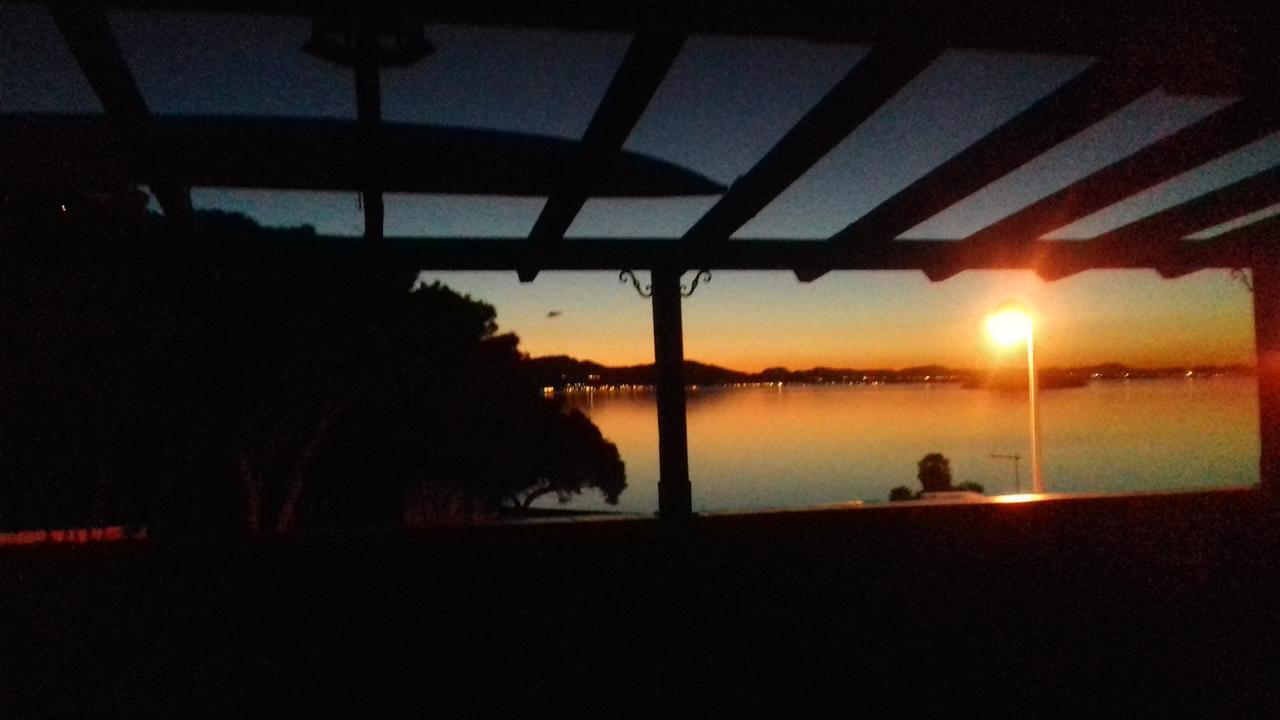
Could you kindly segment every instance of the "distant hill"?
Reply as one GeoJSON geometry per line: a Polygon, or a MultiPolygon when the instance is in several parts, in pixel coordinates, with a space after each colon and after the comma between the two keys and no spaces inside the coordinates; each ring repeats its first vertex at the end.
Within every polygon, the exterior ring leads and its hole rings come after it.
{"type": "MultiPolygon", "coordinates": [[[[1017,372],[1003,372],[994,381],[990,373],[933,364],[899,369],[872,368],[868,369],[819,367],[803,370],[773,367],[754,374],[690,360],[684,364],[685,382],[690,385],[724,385],[746,383],[823,384],[868,383],[920,383],[924,382],[961,383],[968,387],[1026,387],[1025,374],[1017,372]]],[[[530,358],[529,367],[540,384],[546,387],[617,385],[653,385],[656,376],[653,364],[612,367],[563,355],[530,358]]],[[[1092,380],[1145,379],[1172,377],[1228,375],[1251,375],[1252,368],[1240,365],[1151,368],[1135,368],[1116,363],[1106,363],[1076,368],[1045,368],[1038,372],[1044,389],[1083,386],[1092,380]]]]}
{"type": "MultiPolygon", "coordinates": [[[[563,355],[529,359],[533,374],[543,386],[560,387],[571,385],[652,385],[657,375],[653,364],[616,367],[609,367],[590,361],[580,360],[563,355]]],[[[757,376],[712,365],[686,360],[684,367],[684,375],[686,384],[711,385],[757,382],[757,376]]]]}
{"type": "MultiPolygon", "coordinates": [[[[686,359],[684,367],[685,383],[692,385],[720,385],[746,383],[763,383],[812,384],[866,382],[960,382],[972,375],[971,371],[955,370],[935,365],[898,370],[819,367],[803,370],[790,370],[786,368],[769,368],[758,373],[749,373],[686,359]]],[[[540,384],[549,387],[561,387],[575,385],[652,385],[656,378],[654,364],[612,367],[590,361],[559,355],[529,359],[529,365],[540,384]]]]}

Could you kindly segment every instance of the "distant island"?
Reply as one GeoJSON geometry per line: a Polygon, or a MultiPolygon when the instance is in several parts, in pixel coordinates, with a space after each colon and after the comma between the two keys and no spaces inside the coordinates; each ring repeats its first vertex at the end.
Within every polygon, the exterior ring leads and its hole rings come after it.
{"type": "MultiPolygon", "coordinates": [[[[1026,374],[1020,371],[1002,371],[996,374],[983,370],[950,368],[942,365],[927,365],[897,369],[874,368],[870,369],[820,367],[802,370],[775,367],[754,373],[740,371],[686,359],[684,367],[685,383],[692,386],[723,386],[757,384],[820,385],[927,383],[950,383],[972,388],[1001,389],[1026,389],[1026,374]]],[[[530,367],[538,382],[545,388],[555,390],[577,387],[629,386],[648,386],[654,384],[656,375],[653,364],[612,367],[563,355],[530,358],[530,367]]],[[[1219,376],[1252,376],[1254,368],[1244,365],[1206,365],[1147,368],[1130,367],[1116,362],[1070,368],[1043,368],[1037,374],[1042,388],[1050,389],[1086,386],[1090,381],[1137,380],[1169,378],[1201,378],[1219,376]]]]}

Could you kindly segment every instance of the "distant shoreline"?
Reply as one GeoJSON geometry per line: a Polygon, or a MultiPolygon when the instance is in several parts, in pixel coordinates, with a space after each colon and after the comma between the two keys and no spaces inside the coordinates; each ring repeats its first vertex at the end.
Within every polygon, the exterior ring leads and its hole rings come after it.
{"type": "MultiPolygon", "coordinates": [[[[1024,370],[1003,370],[995,372],[930,365],[898,369],[812,368],[804,371],[773,367],[754,374],[690,360],[685,360],[684,379],[687,386],[912,384],[929,383],[958,384],[968,388],[1002,389],[1026,388],[1027,380],[1024,370]]],[[[1245,365],[1202,365],[1141,368],[1113,362],[1070,368],[1043,368],[1036,374],[1043,389],[1083,387],[1094,381],[1223,377],[1252,377],[1255,369],[1245,365]]],[[[651,387],[656,382],[653,364],[613,367],[565,356],[549,356],[528,359],[536,380],[546,389],[553,391],[571,388],[609,387],[651,387]]]]}

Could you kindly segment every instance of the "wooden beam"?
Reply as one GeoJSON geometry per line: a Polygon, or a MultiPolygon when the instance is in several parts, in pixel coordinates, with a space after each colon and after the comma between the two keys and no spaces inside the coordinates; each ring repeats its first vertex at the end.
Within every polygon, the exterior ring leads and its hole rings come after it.
{"type": "Polygon", "coordinates": [[[1011,237],[1028,241],[1070,224],[1095,212],[1263,137],[1280,127],[1276,100],[1249,98],[1217,112],[998,221],[966,238],[968,242],[1001,242],[1011,237]]]}
{"type": "Polygon", "coordinates": [[[683,238],[685,242],[709,242],[728,238],[749,221],[897,93],[935,59],[940,51],[938,47],[922,41],[916,44],[876,46],[794,126],[751,170],[734,182],[727,193],[689,229],[683,238]]]}
{"type": "Polygon", "coordinates": [[[1128,246],[1176,243],[1185,236],[1240,217],[1280,202],[1280,165],[1250,176],[1176,206],[1169,208],[1097,236],[1086,242],[1096,245],[1128,246]]]}
{"type": "Polygon", "coordinates": [[[107,116],[117,135],[125,143],[130,157],[136,165],[145,161],[158,170],[151,182],[151,189],[168,219],[184,226],[191,225],[192,212],[189,189],[171,181],[166,177],[164,157],[155,157],[149,142],[151,131],[151,117],[147,106],[132,76],[101,5],[91,1],[79,2],[64,1],[48,3],[49,12],[86,78],[99,99],[107,116]]]}
{"type": "MultiPolygon", "coordinates": [[[[1044,53],[1098,54],[1113,46],[1115,40],[1147,18],[1157,17],[1165,31],[1146,40],[1161,43],[1181,25],[1205,34],[1220,27],[1239,36],[1249,28],[1268,29],[1276,12],[1274,4],[1261,0],[1227,0],[1211,3],[1170,3],[1165,0],[1136,0],[1098,5],[1085,12],[1075,5],[1053,0],[905,0],[889,3],[810,1],[795,3],[744,3],[737,0],[652,0],[642,3],[604,3],[593,0],[563,0],[539,3],[471,2],[440,2],[436,0],[407,0],[399,4],[436,23],[586,31],[633,32],[660,30],[686,35],[711,34],[793,37],[826,42],[881,43],[899,34],[904,27],[941,40],[947,46],[1044,53]]],[[[158,9],[308,16],[316,11],[315,0],[109,0],[113,5],[158,9]]],[[[1255,40],[1267,48],[1273,41],[1265,31],[1255,40]]]]}
{"type": "MultiPolygon", "coordinates": [[[[550,196],[530,233],[529,240],[541,247],[559,243],[590,195],[594,194],[602,169],[602,157],[607,153],[620,150],[667,74],[683,45],[684,37],[661,34],[640,34],[633,39],[581,141],[582,165],[579,173],[569,179],[568,183],[550,196]]],[[[536,275],[535,268],[520,271],[521,282],[532,281],[536,275]]]]}
{"type": "MultiPolygon", "coordinates": [[[[1208,252],[1212,253],[1215,247],[1223,247],[1244,248],[1247,253],[1241,258],[1242,264],[1237,267],[1242,269],[1258,258],[1256,250],[1258,246],[1273,243],[1280,234],[1280,216],[1271,216],[1205,240],[1194,241],[1204,246],[1208,252]]],[[[1156,268],[1162,277],[1169,279],[1181,277],[1204,268],[1202,267],[1186,267],[1165,263],[1156,268]]]]}
{"type": "MultiPolygon", "coordinates": [[[[524,238],[457,238],[387,237],[382,255],[384,262],[407,267],[437,270],[493,270],[512,271],[531,266],[543,270],[610,270],[657,267],[738,270],[792,270],[816,267],[840,270],[922,270],[939,277],[970,269],[995,270],[1031,270],[1046,276],[1088,269],[1156,269],[1164,267],[1228,268],[1249,266],[1246,243],[1179,241],[1168,243],[1147,242],[1103,245],[1074,241],[1035,241],[1027,245],[973,246],[956,240],[934,241],[901,241],[884,245],[843,245],[820,240],[745,240],[705,245],[689,245],[665,239],[582,238],[547,251],[533,252],[524,238]]],[[[289,244],[288,254],[269,254],[254,246],[227,252],[226,262],[325,262],[348,263],[362,245],[358,239],[320,236],[289,244]]]]}
{"type": "Polygon", "coordinates": [[[855,243],[891,243],[894,238],[984,187],[1127,104],[1160,84],[1160,77],[1127,52],[1099,61],[1007,122],[873,209],[831,237],[832,242],[855,243]]]}

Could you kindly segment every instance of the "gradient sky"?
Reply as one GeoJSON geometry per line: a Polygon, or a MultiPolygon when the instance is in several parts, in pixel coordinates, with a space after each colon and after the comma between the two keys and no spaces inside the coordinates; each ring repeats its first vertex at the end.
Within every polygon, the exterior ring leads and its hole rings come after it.
{"type": "MultiPolygon", "coordinates": [[[[937,284],[914,272],[832,273],[807,286],[788,273],[720,273],[685,304],[686,353],[688,357],[754,371],[772,365],[902,366],[930,362],[979,367],[996,357],[981,335],[982,318],[994,305],[1013,296],[1029,302],[1041,316],[1039,350],[1048,365],[1116,360],[1140,365],[1253,362],[1251,307],[1248,292],[1224,271],[1205,271],[1170,282],[1146,271],[1094,272],[1047,284],[1023,272],[968,272],[937,284]]],[[[735,237],[821,238],[841,228],[1087,67],[1093,58],[1036,56],[957,49],[949,51],[741,230],[735,237]]],[[[410,69],[384,71],[384,116],[389,120],[504,129],[580,138],[629,42],[627,35],[543,32],[431,26],[426,33],[438,51],[410,69]]],[[[866,47],[755,39],[692,37],[625,146],[685,165],[727,184],[746,171],[867,51],[866,47]]],[[[144,96],[155,112],[179,114],[244,114],[355,118],[352,74],[299,51],[310,30],[307,19],[255,19],[111,11],[110,19],[144,96]]],[[[501,327],[519,333],[531,355],[565,353],[609,363],[639,363],[653,360],[649,305],[610,273],[544,273],[532,284],[520,285],[512,273],[430,274],[497,306],[501,327]]],[[[962,237],[1232,102],[1234,98],[1173,96],[1157,90],[901,236],[901,240],[962,237]]],[[[40,4],[1,4],[0,112],[101,112],[101,108],[40,4]]],[[[389,195],[385,224],[389,235],[521,237],[529,231],[546,199],[389,195]]],[[[1280,133],[1046,236],[1064,241],[1090,237],[1280,163],[1280,133]]],[[[312,193],[196,188],[196,206],[241,211],[268,225],[312,224],[322,233],[359,235],[363,229],[355,193],[312,193]]],[[[679,237],[716,199],[708,197],[649,200],[589,200],[567,237],[679,237]]]]}

